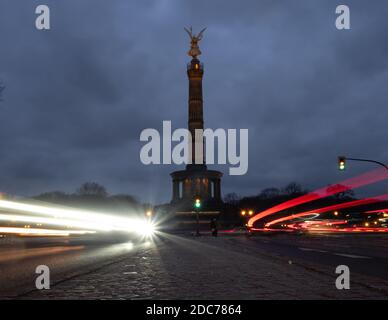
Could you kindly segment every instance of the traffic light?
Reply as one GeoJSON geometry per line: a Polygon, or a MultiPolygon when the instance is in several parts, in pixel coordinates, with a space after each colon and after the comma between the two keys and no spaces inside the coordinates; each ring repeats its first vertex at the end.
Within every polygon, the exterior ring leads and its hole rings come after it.
{"type": "Polygon", "coordinates": [[[346,161],[345,162],[346,158],[344,157],[338,157],[338,166],[339,170],[343,171],[344,169],[345,171],[346,161]]]}
{"type": "Polygon", "coordinates": [[[198,196],[196,199],[195,197],[194,207],[197,209],[201,208],[201,200],[198,196]]]}

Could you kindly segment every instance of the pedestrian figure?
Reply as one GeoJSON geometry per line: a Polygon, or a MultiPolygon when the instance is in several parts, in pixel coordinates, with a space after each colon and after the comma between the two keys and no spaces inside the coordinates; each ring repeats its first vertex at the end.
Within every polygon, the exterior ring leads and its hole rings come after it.
{"type": "Polygon", "coordinates": [[[210,225],[211,230],[212,234],[212,236],[217,237],[218,233],[216,219],[214,218],[212,218],[210,225]]]}

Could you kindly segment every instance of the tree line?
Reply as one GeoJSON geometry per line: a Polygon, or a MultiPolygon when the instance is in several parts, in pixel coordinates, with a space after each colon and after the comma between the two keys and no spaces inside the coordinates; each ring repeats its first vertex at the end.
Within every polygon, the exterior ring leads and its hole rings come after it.
{"type": "Polygon", "coordinates": [[[81,208],[97,210],[103,211],[108,210],[120,213],[128,213],[128,210],[132,210],[138,212],[142,212],[150,205],[141,203],[136,197],[126,194],[118,194],[110,195],[104,186],[96,182],[84,182],[74,193],[68,193],[61,191],[54,191],[42,193],[33,197],[33,199],[48,202],[64,205],[80,207],[81,208]]]}

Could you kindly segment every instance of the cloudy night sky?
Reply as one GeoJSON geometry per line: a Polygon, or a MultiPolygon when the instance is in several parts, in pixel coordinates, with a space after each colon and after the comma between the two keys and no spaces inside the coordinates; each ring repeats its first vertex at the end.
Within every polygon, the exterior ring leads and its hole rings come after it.
{"type": "MultiPolygon", "coordinates": [[[[375,168],[372,164],[349,163],[347,172],[337,172],[337,155],[344,155],[388,161],[387,135],[388,101],[388,2],[383,0],[373,1],[346,1],[351,11],[351,30],[340,31],[335,28],[335,7],[343,2],[327,0],[309,1],[251,0],[247,1],[201,0],[192,1],[172,0],[88,0],[44,1],[0,0],[0,78],[5,87],[0,107],[0,191],[19,196],[29,196],[56,190],[74,192],[84,181],[95,181],[104,185],[110,193],[129,193],[143,201],[166,202],[171,198],[171,183],[169,173],[180,168],[174,165],[145,166],[140,162],[139,153],[143,144],[139,140],[140,132],[146,128],[162,129],[162,120],[171,120],[174,129],[187,126],[188,86],[186,68],[189,39],[182,27],[192,25],[195,31],[208,27],[200,44],[205,71],[203,86],[205,126],[209,128],[249,128],[249,170],[245,176],[228,176],[229,165],[215,167],[224,172],[223,193],[235,192],[241,195],[255,195],[265,187],[282,187],[293,180],[312,190],[375,168]],[[38,31],[35,27],[35,7],[40,4],[48,4],[51,10],[51,31],[38,31]]],[[[381,194],[386,193],[387,184],[381,183],[358,192],[381,194]]]]}

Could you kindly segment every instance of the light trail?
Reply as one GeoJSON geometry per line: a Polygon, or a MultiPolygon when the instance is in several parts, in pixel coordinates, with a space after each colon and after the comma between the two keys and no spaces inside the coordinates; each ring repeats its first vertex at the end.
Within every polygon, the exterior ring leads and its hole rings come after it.
{"type": "Polygon", "coordinates": [[[348,208],[356,206],[364,205],[378,202],[388,200],[388,194],[384,194],[384,195],[377,196],[372,198],[369,198],[358,200],[347,202],[335,205],[329,206],[300,213],[291,215],[278,219],[269,222],[264,225],[268,227],[277,223],[289,220],[296,218],[310,215],[315,213],[318,214],[331,211],[348,208]]]}
{"type": "Polygon", "coordinates": [[[68,236],[72,234],[79,235],[90,234],[95,233],[95,231],[85,230],[59,230],[49,229],[31,228],[27,228],[7,227],[0,227],[0,234],[14,234],[25,235],[46,236],[68,236]]]}
{"type": "Polygon", "coordinates": [[[98,224],[94,224],[90,222],[71,220],[65,219],[51,218],[32,216],[22,215],[4,214],[0,214],[0,221],[19,222],[31,223],[38,224],[46,224],[51,225],[68,227],[77,228],[88,228],[93,230],[104,231],[111,231],[111,228],[98,224]]]}
{"type": "Polygon", "coordinates": [[[265,227],[269,227],[272,225],[282,222],[295,219],[304,217],[309,216],[313,216],[312,218],[319,216],[319,213],[315,212],[306,212],[297,214],[293,214],[288,216],[277,219],[265,224],[265,227]]]}
{"type": "Polygon", "coordinates": [[[359,227],[339,228],[324,228],[320,227],[316,228],[312,227],[306,229],[310,232],[316,232],[345,233],[388,233],[388,228],[384,227],[373,227],[375,228],[359,227]]]}
{"type": "MultiPolygon", "coordinates": [[[[71,225],[99,231],[115,231],[132,232],[147,236],[151,236],[155,232],[155,227],[151,220],[135,218],[123,218],[112,215],[92,213],[88,211],[78,210],[70,208],[60,208],[48,205],[50,204],[42,205],[28,204],[19,202],[4,200],[0,200],[0,209],[4,209],[39,215],[50,216],[51,220],[50,221],[56,225],[61,225],[65,227],[71,225]]],[[[12,215],[3,215],[4,220],[6,216],[10,217],[9,221],[12,221],[12,215]]],[[[33,222],[38,220],[31,217],[28,218],[33,222]]],[[[17,217],[21,220],[21,216],[13,216],[17,217]]]]}
{"type": "Polygon", "coordinates": [[[388,171],[383,168],[380,168],[343,181],[335,185],[322,188],[314,191],[302,196],[285,202],[270,208],[253,216],[247,223],[248,227],[252,227],[254,223],[258,220],[263,218],[267,216],[292,207],[319,199],[342,192],[352,189],[378,182],[383,180],[388,179],[388,171]]]}
{"type": "Polygon", "coordinates": [[[110,215],[93,213],[86,211],[67,208],[60,208],[48,205],[43,206],[41,205],[36,205],[4,200],[0,200],[0,208],[18,211],[44,215],[48,216],[52,216],[56,218],[68,218],[76,220],[87,221],[92,221],[95,223],[100,223],[105,226],[109,225],[113,225],[121,227],[129,223],[131,219],[125,218],[120,218],[110,215]]]}
{"type": "Polygon", "coordinates": [[[320,220],[318,221],[307,221],[300,223],[288,224],[287,227],[293,230],[302,230],[307,231],[311,233],[317,232],[318,233],[388,233],[388,227],[363,227],[359,226],[347,227],[340,227],[349,223],[349,221],[345,220],[339,220],[341,221],[333,220],[320,220]]]}
{"type": "Polygon", "coordinates": [[[257,232],[294,232],[293,230],[289,229],[279,229],[263,228],[252,228],[249,230],[257,232]]]}
{"type": "Polygon", "coordinates": [[[292,224],[288,224],[287,227],[295,230],[312,228],[323,227],[321,226],[329,227],[347,224],[349,222],[346,220],[339,220],[341,221],[333,220],[316,220],[314,221],[305,221],[297,223],[292,224]]]}
{"type": "Polygon", "coordinates": [[[382,209],[378,210],[374,210],[363,212],[367,214],[374,213],[381,213],[385,214],[387,212],[388,214],[388,209],[382,209]]]}

